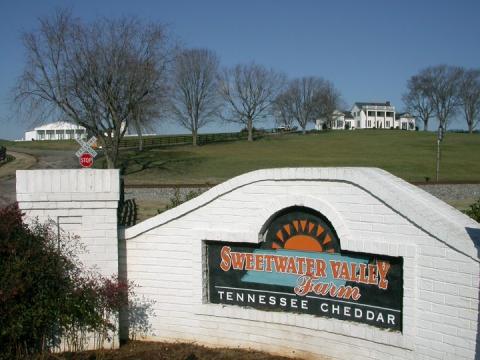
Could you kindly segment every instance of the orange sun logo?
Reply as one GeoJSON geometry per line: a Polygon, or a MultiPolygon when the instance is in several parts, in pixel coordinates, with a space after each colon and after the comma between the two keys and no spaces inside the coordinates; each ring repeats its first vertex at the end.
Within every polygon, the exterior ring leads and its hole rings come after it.
{"type": "Polygon", "coordinates": [[[326,252],[331,253],[336,252],[333,247],[332,238],[321,225],[310,222],[307,220],[293,220],[292,222],[284,225],[281,229],[276,232],[276,241],[272,242],[272,249],[280,249],[304,251],[326,252]]]}
{"type": "Polygon", "coordinates": [[[340,251],[339,242],[335,234],[327,223],[318,216],[311,213],[295,209],[294,211],[279,216],[270,224],[265,247],[273,249],[280,249],[302,251],[306,251],[335,253],[340,251]]]}

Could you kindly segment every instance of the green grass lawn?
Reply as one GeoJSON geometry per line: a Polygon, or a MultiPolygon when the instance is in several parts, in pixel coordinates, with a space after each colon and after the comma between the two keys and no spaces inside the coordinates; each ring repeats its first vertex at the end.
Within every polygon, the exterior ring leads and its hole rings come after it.
{"type": "Polygon", "coordinates": [[[0,146],[4,146],[11,150],[20,149],[57,150],[76,150],[80,147],[78,143],[74,140],[53,140],[31,141],[14,141],[4,140],[0,139],[0,146]]]}
{"type": "MultiPolygon", "coordinates": [[[[254,169],[285,167],[358,166],[368,166],[382,168],[408,181],[415,182],[424,182],[427,176],[434,182],[435,176],[436,134],[430,133],[387,130],[359,130],[355,131],[336,131],[303,135],[295,134],[267,137],[251,143],[240,141],[212,144],[199,147],[185,146],[150,148],[141,153],[131,150],[121,151],[121,162],[125,168],[126,184],[189,184],[204,183],[215,184],[254,169]]],[[[468,134],[448,133],[443,141],[440,180],[453,182],[460,181],[480,182],[480,134],[468,134]]],[[[98,167],[105,166],[102,160],[96,162],[98,167]]]]}

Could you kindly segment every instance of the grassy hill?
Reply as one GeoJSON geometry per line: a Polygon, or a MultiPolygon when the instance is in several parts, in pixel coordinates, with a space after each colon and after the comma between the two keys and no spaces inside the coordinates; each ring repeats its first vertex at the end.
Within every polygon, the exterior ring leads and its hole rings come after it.
{"type": "Polygon", "coordinates": [[[17,149],[27,149],[50,150],[74,150],[76,151],[79,147],[78,143],[74,140],[54,140],[32,141],[12,141],[0,139],[0,146],[4,146],[14,151],[17,149]]]}
{"type": "MultiPolygon", "coordinates": [[[[354,166],[369,166],[382,168],[408,181],[415,182],[424,182],[427,177],[433,182],[435,178],[436,134],[431,133],[385,130],[365,130],[361,131],[334,131],[304,135],[294,134],[266,137],[251,143],[240,141],[212,144],[199,147],[185,146],[150,148],[141,153],[130,150],[121,151],[121,162],[125,168],[126,184],[194,184],[205,183],[214,184],[255,169],[283,167],[354,166]]],[[[480,182],[480,134],[448,133],[443,141],[440,180],[452,182],[480,182]]],[[[96,166],[100,167],[104,166],[104,162],[98,161],[96,166]]]]}

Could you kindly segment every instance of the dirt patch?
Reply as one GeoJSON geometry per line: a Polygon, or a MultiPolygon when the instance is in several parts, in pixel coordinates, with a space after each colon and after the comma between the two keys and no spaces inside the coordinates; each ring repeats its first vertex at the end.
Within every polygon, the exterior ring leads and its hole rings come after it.
{"type": "Polygon", "coordinates": [[[37,163],[37,159],[32,155],[19,152],[7,151],[8,154],[14,156],[15,160],[12,161],[5,164],[0,167],[0,207],[11,203],[15,201],[16,197],[15,171],[19,169],[28,169],[32,167],[37,163]]]}
{"type": "Polygon", "coordinates": [[[16,147],[14,152],[7,149],[7,153],[14,156],[15,160],[8,163],[0,167],[0,207],[7,205],[15,201],[16,197],[15,178],[15,171],[19,169],[66,169],[79,167],[78,160],[75,156],[75,152],[71,150],[55,150],[31,149],[16,147]]]}
{"type": "Polygon", "coordinates": [[[75,150],[71,149],[60,149],[56,150],[46,149],[34,149],[17,147],[15,150],[18,152],[24,153],[32,155],[38,159],[37,164],[33,167],[36,169],[69,169],[80,168],[78,161],[78,159],[75,155],[75,150]]]}
{"type": "Polygon", "coordinates": [[[15,160],[11,161],[0,167],[0,178],[15,176],[15,171],[18,169],[27,169],[33,166],[38,160],[33,156],[25,153],[8,151],[7,154],[14,156],[15,160]]]}
{"type": "Polygon", "coordinates": [[[91,351],[76,353],[66,353],[53,355],[47,358],[49,360],[57,359],[66,360],[94,360],[98,359],[107,360],[192,360],[291,360],[292,358],[277,356],[262,352],[248,350],[224,348],[212,348],[186,343],[141,342],[131,342],[117,350],[91,351]]]}

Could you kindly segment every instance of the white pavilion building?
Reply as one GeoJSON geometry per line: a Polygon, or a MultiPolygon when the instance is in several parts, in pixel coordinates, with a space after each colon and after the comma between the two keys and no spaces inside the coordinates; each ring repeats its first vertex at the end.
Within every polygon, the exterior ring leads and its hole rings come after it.
{"type": "Polygon", "coordinates": [[[86,128],[82,126],[63,121],[56,122],[47,124],[37,127],[32,130],[25,133],[24,141],[41,140],[62,140],[80,138],[85,138],[87,135],[86,128]]]}

